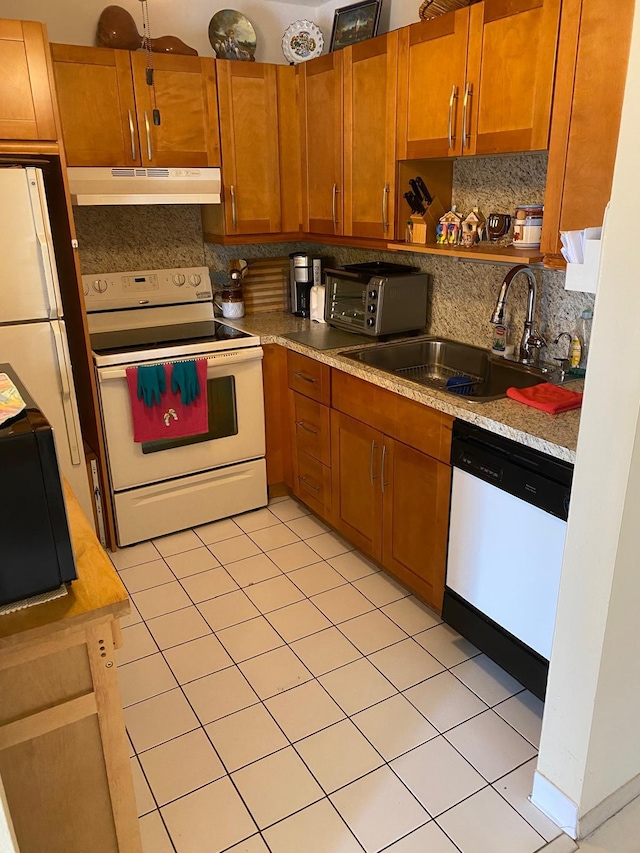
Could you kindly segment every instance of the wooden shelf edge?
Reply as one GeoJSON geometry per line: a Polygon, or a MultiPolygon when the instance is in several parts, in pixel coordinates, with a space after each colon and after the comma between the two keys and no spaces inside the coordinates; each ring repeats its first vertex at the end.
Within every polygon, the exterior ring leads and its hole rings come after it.
{"type": "Polygon", "coordinates": [[[388,240],[324,234],[297,232],[278,234],[273,233],[249,235],[227,236],[205,231],[203,237],[205,242],[220,245],[236,245],[283,242],[304,242],[331,245],[338,245],[382,251],[387,251],[388,240]]]}
{"type": "Polygon", "coordinates": [[[307,235],[298,232],[294,233],[272,233],[248,235],[227,236],[204,231],[203,235],[203,239],[205,243],[221,245],[238,245],[268,243],[299,242],[308,240],[307,235]]]}
{"type": "Polygon", "coordinates": [[[461,258],[465,260],[476,261],[487,261],[507,263],[519,262],[526,264],[534,264],[542,262],[543,254],[537,250],[517,249],[513,247],[502,247],[486,245],[467,248],[461,246],[451,247],[446,247],[434,244],[420,245],[404,243],[388,243],[387,249],[393,251],[402,251],[461,258]]]}

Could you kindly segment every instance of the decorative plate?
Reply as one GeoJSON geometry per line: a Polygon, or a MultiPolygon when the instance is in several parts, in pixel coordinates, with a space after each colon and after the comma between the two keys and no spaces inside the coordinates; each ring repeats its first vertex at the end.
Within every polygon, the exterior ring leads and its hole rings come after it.
{"type": "Polygon", "coordinates": [[[289,26],[282,37],[282,49],[286,60],[294,64],[310,60],[321,55],[324,47],[324,38],[322,32],[316,24],[307,20],[299,20],[289,26]]]}
{"type": "Polygon", "coordinates": [[[211,19],[208,32],[210,42],[216,54],[217,58],[222,59],[248,61],[254,61],[253,56],[256,50],[257,41],[255,31],[250,21],[240,12],[228,9],[224,9],[216,13],[211,19]]]}

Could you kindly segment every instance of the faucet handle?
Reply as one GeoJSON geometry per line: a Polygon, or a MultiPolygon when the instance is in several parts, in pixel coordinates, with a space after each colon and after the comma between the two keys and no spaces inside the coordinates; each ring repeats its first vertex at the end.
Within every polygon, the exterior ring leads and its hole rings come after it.
{"type": "Polygon", "coordinates": [[[539,350],[543,347],[548,346],[547,342],[544,338],[538,331],[539,330],[534,329],[527,339],[527,346],[539,350]]]}

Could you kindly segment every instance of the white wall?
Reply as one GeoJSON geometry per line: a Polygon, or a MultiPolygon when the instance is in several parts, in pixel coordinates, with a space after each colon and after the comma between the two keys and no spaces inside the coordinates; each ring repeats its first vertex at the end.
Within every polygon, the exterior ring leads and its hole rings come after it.
{"type": "MultiPolygon", "coordinates": [[[[258,45],[256,55],[257,61],[285,63],[281,48],[281,38],[288,25],[300,19],[312,20],[319,25],[325,35],[325,51],[328,50],[335,9],[349,4],[351,0],[331,0],[322,4],[313,0],[299,3],[278,2],[278,0],[244,0],[237,5],[252,23],[256,31],[258,45]]],[[[98,18],[109,0],[0,0],[0,17],[42,21],[47,24],[51,41],[64,43],[94,45],[98,18]]],[[[184,3],[173,0],[150,0],[152,36],[176,35],[204,56],[214,55],[208,39],[208,23],[219,7],[208,0],[190,0],[184,3]]],[[[419,0],[384,0],[379,31],[384,32],[418,21],[419,0]]],[[[117,4],[129,10],[139,24],[138,29],[141,33],[141,8],[139,0],[117,0],[117,4]]]]}
{"type": "MultiPolygon", "coordinates": [[[[421,0],[383,0],[379,30],[382,33],[402,27],[418,21],[419,17],[418,12],[421,0]]],[[[335,10],[350,4],[350,0],[330,0],[324,3],[315,10],[315,20],[323,31],[328,45],[331,34],[335,10]]]]}
{"type": "MultiPolygon", "coordinates": [[[[109,0],[0,0],[0,17],[41,21],[47,24],[51,41],[64,43],[94,45],[98,18],[109,0]]],[[[205,0],[149,0],[153,36],[176,35],[204,56],[214,55],[208,39],[208,25],[213,13],[226,6],[205,0]]],[[[315,10],[309,6],[260,0],[242,0],[241,4],[235,4],[251,21],[256,31],[258,45],[256,55],[257,61],[285,63],[281,48],[281,38],[287,26],[298,19],[313,17],[315,10]]],[[[116,4],[128,9],[139,24],[138,29],[141,33],[141,5],[139,0],[116,0],[116,4]]],[[[330,29],[326,36],[328,42],[330,29]]]]}
{"type": "Polygon", "coordinates": [[[13,829],[12,822],[10,817],[2,780],[0,778],[0,853],[18,853],[18,848],[13,829]]]}
{"type": "Polygon", "coordinates": [[[637,337],[629,319],[640,316],[640,299],[636,248],[627,228],[636,211],[640,185],[637,163],[637,141],[640,130],[640,94],[634,84],[640,73],[640,14],[636,15],[611,203],[604,240],[599,288],[595,303],[594,324],[579,441],[538,769],[544,779],[536,779],[534,801],[543,807],[550,805],[545,779],[574,806],[578,820],[640,774],[640,552],[640,362],[637,337]]]}

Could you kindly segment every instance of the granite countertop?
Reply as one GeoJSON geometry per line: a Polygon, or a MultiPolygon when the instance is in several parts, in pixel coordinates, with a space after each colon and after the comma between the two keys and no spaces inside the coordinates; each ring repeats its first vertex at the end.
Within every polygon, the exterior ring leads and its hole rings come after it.
{"type": "MultiPolygon", "coordinates": [[[[335,368],[429,406],[433,408],[568,462],[574,463],[580,419],[580,409],[558,415],[552,415],[508,399],[480,403],[454,398],[449,394],[417,385],[412,382],[346,358],[339,354],[350,349],[360,349],[362,345],[325,350],[318,350],[284,337],[287,333],[308,330],[311,322],[286,313],[250,314],[239,320],[224,322],[258,336],[264,344],[274,343],[298,352],[335,368]]],[[[582,390],[583,382],[579,380],[566,385],[573,390],[582,390]]],[[[371,347],[378,342],[372,341],[371,347]]]]}

